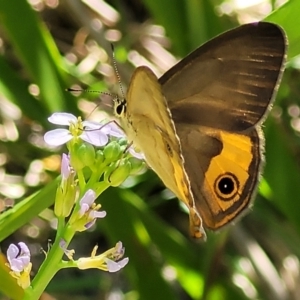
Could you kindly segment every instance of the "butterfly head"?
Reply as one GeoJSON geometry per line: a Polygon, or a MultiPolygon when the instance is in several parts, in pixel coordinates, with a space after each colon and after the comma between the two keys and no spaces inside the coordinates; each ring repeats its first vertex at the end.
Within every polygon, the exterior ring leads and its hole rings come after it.
{"type": "Polygon", "coordinates": [[[114,112],[117,117],[121,118],[125,116],[126,115],[127,103],[126,99],[124,98],[118,98],[118,97],[113,100],[114,102],[114,112]]]}

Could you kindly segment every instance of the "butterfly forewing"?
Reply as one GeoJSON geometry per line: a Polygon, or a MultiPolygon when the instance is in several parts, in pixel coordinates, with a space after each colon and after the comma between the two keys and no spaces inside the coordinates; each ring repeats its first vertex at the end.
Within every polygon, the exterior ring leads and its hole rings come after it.
{"type": "Polygon", "coordinates": [[[130,141],[144,153],[147,163],[158,175],[169,189],[181,200],[188,206],[190,213],[190,229],[192,236],[199,238],[205,238],[205,233],[202,227],[202,221],[199,215],[195,209],[194,200],[191,191],[190,183],[185,170],[179,139],[175,132],[175,127],[173,122],[159,83],[157,78],[151,70],[146,67],[140,67],[135,70],[131,80],[127,95],[127,99],[126,112],[122,123],[130,141]]]}
{"type": "Polygon", "coordinates": [[[242,131],[254,125],[261,120],[268,107],[273,95],[277,90],[278,82],[281,77],[286,53],[286,39],[282,29],[271,23],[262,22],[244,25],[220,35],[197,49],[164,74],[159,80],[162,85],[174,122],[194,124],[231,131],[242,131]]]}

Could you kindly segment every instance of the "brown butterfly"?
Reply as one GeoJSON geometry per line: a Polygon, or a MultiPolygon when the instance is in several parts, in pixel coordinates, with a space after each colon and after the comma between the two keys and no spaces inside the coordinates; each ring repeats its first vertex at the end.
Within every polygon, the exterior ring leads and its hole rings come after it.
{"type": "Polygon", "coordinates": [[[147,163],[158,175],[169,189],[186,204],[190,212],[190,228],[192,236],[198,238],[206,238],[204,228],[216,230],[229,223],[248,208],[255,193],[262,169],[264,140],[261,125],[269,109],[277,91],[282,75],[286,58],[287,41],[284,31],[277,25],[265,22],[260,22],[241,26],[220,35],[201,46],[178,63],[158,79],[148,67],[138,67],[132,76],[126,99],[116,99],[115,104],[115,114],[121,118],[121,123],[130,141],[144,153],[147,163]]]}

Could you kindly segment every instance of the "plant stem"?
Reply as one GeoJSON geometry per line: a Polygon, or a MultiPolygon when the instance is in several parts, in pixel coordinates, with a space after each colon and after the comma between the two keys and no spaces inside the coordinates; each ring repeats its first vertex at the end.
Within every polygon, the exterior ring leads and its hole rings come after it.
{"type": "Polygon", "coordinates": [[[41,295],[44,291],[51,280],[54,276],[60,269],[62,257],[64,253],[59,244],[62,239],[66,241],[67,246],[76,232],[70,227],[66,227],[64,231],[63,231],[61,235],[57,235],[56,239],[45,259],[38,271],[34,279],[30,288],[25,291],[24,300],[34,300],[39,299],[41,295]]]}

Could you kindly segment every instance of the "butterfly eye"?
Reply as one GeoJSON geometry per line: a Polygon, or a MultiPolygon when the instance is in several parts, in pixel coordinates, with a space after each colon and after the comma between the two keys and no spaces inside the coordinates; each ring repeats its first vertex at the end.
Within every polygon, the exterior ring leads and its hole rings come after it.
{"type": "Polygon", "coordinates": [[[214,189],[219,198],[226,201],[231,200],[237,193],[239,189],[239,182],[237,178],[234,174],[230,173],[226,173],[221,175],[216,179],[214,189]]]}
{"type": "Polygon", "coordinates": [[[117,115],[121,115],[123,110],[123,105],[121,103],[117,106],[116,107],[116,113],[117,115]]]}
{"type": "Polygon", "coordinates": [[[115,105],[115,112],[117,116],[121,116],[121,115],[126,113],[126,100],[124,99],[125,100],[120,100],[118,99],[115,105]]]}

